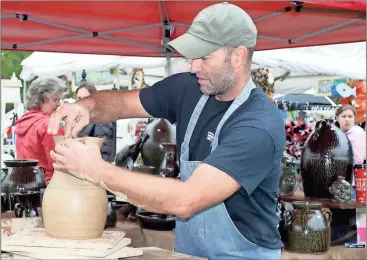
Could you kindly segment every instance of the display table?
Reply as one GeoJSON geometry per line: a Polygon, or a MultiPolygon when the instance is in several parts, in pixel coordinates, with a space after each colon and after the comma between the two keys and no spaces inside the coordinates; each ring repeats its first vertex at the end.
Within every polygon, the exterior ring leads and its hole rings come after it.
{"type": "MultiPolygon", "coordinates": [[[[107,230],[122,230],[126,232],[126,237],[131,238],[131,247],[138,247],[144,249],[144,254],[143,256],[127,259],[176,259],[203,259],[200,258],[178,254],[172,251],[174,242],[174,231],[157,231],[145,229],[141,229],[137,223],[133,222],[124,221],[117,223],[115,228],[110,228],[107,230]]],[[[283,250],[281,260],[312,259],[348,259],[353,260],[366,259],[366,249],[350,249],[340,246],[335,247],[331,247],[327,253],[318,255],[308,254],[301,254],[293,253],[283,250]]],[[[2,213],[1,218],[13,218],[14,216],[13,212],[2,213]]]]}

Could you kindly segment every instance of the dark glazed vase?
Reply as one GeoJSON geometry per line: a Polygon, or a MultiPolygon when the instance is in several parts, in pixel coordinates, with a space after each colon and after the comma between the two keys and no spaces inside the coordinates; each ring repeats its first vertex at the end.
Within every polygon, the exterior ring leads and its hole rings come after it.
{"type": "Polygon", "coordinates": [[[167,120],[163,119],[155,119],[146,126],[146,132],[150,137],[144,144],[142,148],[142,152],[141,153],[144,166],[150,166],[155,167],[156,170],[155,175],[158,175],[160,166],[164,157],[164,151],[161,144],[164,143],[169,143],[176,144],[176,127],[167,120]]]}
{"type": "Polygon", "coordinates": [[[1,193],[1,212],[6,212],[8,207],[7,206],[7,197],[5,193],[1,193]]]}
{"type": "Polygon", "coordinates": [[[310,203],[302,201],[296,201],[292,203],[294,209],[291,211],[286,211],[287,218],[286,222],[287,236],[285,248],[290,251],[300,253],[322,253],[328,251],[330,243],[330,224],[332,215],[329,210],[322,210],[322,203],[310,203]]]}
{"type": "Polygon", "coordinates": [[[29,208],[36,208],[41,206],[40,200],[43,192],[46,187],[45,178],[45,171],[43,167],[37,166],[38,162],[37,160],[9,160],[4,162],[6,168],[2,169],[1,187],[1,191],[6,194],[7,200],[7,210],[11,210],[15,209],[16,203],[18,209],[24,208],[25,209],[30,207],[22,204],[24,203],[28,204],[28,201],[32,201],[32,206],[29,208]]]}
{"type": "Polygon", "coordinates": [[[162,177],[164,177],[177,178],[179,173],[179,168],[177,164],[177,157],[176,144],[163,143],[164,156],[161,164],[159,170],[161,178],[162,177]]]}
{"type": "Polygon", "coordinates": [[[301,173],[304,192],[306,197],[319,198],[331,198],[331,195],[329,191],[329,186],[336,181],[338,176],[343,176],[350,184],[353,172],[353,152],[351,143],[345,134],[337,127],[334,124],[324,120],[317,122],[315,130],[305,143],[301,156],[301,173]]]}

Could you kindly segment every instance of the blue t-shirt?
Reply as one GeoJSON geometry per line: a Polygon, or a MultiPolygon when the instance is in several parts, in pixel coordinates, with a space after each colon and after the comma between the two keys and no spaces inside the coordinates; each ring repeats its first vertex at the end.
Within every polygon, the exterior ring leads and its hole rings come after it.
{"type": "MultiPolygon", "coordinates": [[[[211,154],[211,141],[221,119],[233,101],[218,101],[214,96],[210,96],[198,120],[189,144],[190,160],[203,162],[219,169],[234,178],[241,186],[240,190],[224,201],[228,213],[237,228],[246,239],[260,246],[272,249],[278,249],[283,246],[277,227],[279,220],[277,213],[277,197],[281,172],[281,160],[285,145],[285,135],[283,119],[277,107],[266,96],[260,87],[252,90],[248,100],[237,109],[225,122],[219,134],[219,145],[211,154]]],[[[164,118],[177,125],[176,139],[178,151],[184,139],[186,129],[192,113],[202,94],[196,76],[190,73],[182,73],[168,77],[149,88],[142,89],[140,93],[140,99],[143,106],[150,115],[159,118],[164,118]]]]}

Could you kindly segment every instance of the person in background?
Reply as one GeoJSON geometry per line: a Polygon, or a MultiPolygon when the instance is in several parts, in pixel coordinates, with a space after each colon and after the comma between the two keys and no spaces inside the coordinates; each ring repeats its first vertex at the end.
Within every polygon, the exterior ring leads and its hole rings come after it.
{"type": "Polygon", "coordinates": [[[339,124],[341,130],[346,134],[352,145],[353,149],[354,160],[354,164],[362,164],[366,158],[366,135],[364,129],[359,126],[355,124],[356,109],[352,105],[346,104],[338,108],[336,112],[336,117],[339,124]]]}
{"type": "MultiPolygon", "coordinates": [[[[346,135],[350,141],[353,149],[354,164],[363,164],[366,157],[366,135],[364,130],[360,126],[356,125],[355,118],[356,120],[356,110],[352,105],[346,104],[338,108],[335,113],[337,122],[336,124],[346,135]]],[[[365,218],[365,214],[360,214],[356,209],[331,209],[332,215],[331,245],[340,245],[347,242],[352,243],[357,242],[357,234],[358,230],[357,223],[358,219],[365,218]]],[[[352,184],[354,187],[354,178],[352,178],[352,184]]]]}
{"type": "Polygon", "coordinates": [[[288,117],[288,112],[289,108],[288,104],[283,104],[283,109],[280,110],[281,113],[285,124],[287,123],[288,117]]]}
{"type": "MultiPolygon", "coordinates": [[[[33,81],[30,86],[27,95],[26,109],[29,110],[15,122],[16,146],[16,159],[34,159],[39,161],[38,166],[43,166],[46,172],[45,179],[46,183],[50,182],[54,169],[52,165],[54,162],[50,156],[50,151],[55,149],[55,144],[52,135],[47,133],[47,126],[50,115],[55,112],[61,103],[62,95],[67,89],[66,85],[62,80],[55,77],[56,78],[39,78],[33,81]]],[[[59,126],[57,135],[64,135],[64,132],[61,126],[59,126]]]]}
{"type": "MultiPolygon", "coordinates": [[[[113,133],[114,129],[112,123],[104,124],[96,124],[90,123],[82,130],[78,133],[77,137],[87,137],[85,136],[93,137],[97,137],[104,138],[105,140],[101,149],[101,153],[102,157],[105,161],[112,162],[114,161],[116,153],[116,149],[114,147],[113,133]]],[[[79,100],[88,96],[97,91],[94,85],[89,83],[84,82],[77,88],[76,92],[77,100],[79,100]]]]}

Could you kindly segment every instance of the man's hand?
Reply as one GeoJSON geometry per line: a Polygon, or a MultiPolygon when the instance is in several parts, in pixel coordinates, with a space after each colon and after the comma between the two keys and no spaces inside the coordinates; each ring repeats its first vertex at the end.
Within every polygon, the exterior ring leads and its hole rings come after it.
{"type": "Polygon", "coordinates": [[[90,113],[89,109],[85,106],[78,103],[71,104],[66,104],[60,107],[56,112],[51,115],[48,125],[48,133],[53,135],[57,134],[61,121],[65,120],[66,124],[65,129],[65,137],[69,137],[71,136],[75,137],[77,133],[85,127],[90,121],[90,113]]]}
{"type": "Polygon", "coordinates": [[[103,172],[99,169],[103,168],[103,164],[104,162],[101,156],[99,147],[96,145],[92,146],[88,146],[79,141],[72,139],[66,139],[64,143],[56,145],[55,150],[50,152],[52,158],[55,162],[53,165],[54,169],[60,171],[72,174],[76,177],[90,181],[96,184],[100,182],[103,172]]]}

